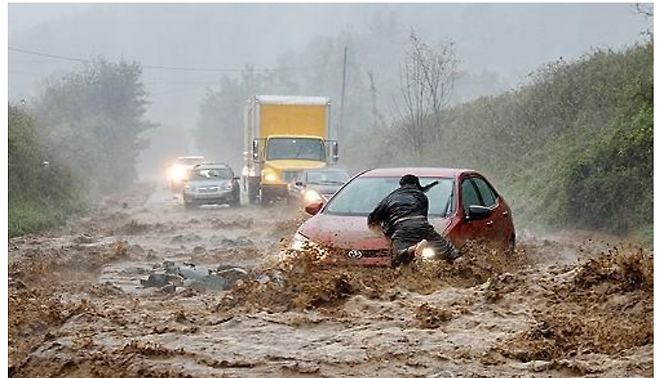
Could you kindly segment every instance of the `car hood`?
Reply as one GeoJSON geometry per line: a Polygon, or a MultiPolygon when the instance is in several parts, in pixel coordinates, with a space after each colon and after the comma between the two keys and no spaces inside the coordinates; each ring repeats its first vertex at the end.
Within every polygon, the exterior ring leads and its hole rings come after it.
{"type": "MultiPolygon", "coordinates": [[[[389,242],[381,233],[370,230],[367,226],[367,218],[364,216],[347,216],[329,215],[321,213],[309,219],[299,227],[298,232],[313,242],[333,248],[346,249],[373,250],[389,249],[389,242]]],[[[450,223],[450,219],[446,218],[430,218],[430,222],[438,232],[443,233],[450,223]]]]}
{"type": "Polygon", "coordinates": [[[196,188],[201,187],[206,187],[221,186],[225,184],[231,180],[223,179],[221,180],[207,180],[193,181],[189,181],[188,184],[192,187],[196,188]]]}

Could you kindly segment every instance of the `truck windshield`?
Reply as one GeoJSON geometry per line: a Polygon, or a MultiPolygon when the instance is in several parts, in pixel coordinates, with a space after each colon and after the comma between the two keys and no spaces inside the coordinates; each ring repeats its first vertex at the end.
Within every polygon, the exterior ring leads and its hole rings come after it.
{"type": "Polygon", "coordinates": [[[267,160],[285,160],[289,159],[294,160],[302,160],[325,161],[325,151],[324,144],[321,139],[305,138],[271,138],[268,140],[267,151],[267,160]]]}

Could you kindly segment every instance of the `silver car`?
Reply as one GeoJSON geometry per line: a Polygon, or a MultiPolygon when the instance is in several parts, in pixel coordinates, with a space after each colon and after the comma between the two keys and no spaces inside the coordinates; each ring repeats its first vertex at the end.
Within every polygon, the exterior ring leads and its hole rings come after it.
{"type": "Polygon", "coordinates": [[[326,202],[335,194],[340,187],[350,179],[350,175],[346,170],[333,167],[328,168],[312,169],[301,171],[298,173],[291,184],[288,189],[289,200],[296,200],[303,207],[310,203],[320,201],[326,202]]]}
{"type": "Polygon", "coordinates": [[[239,179],[228,165],[221,163],[205,163],[196,166],[191,170],[183,190],[183,197],[185,208],[188,209],[201,205],[214,204],[228,204],[232,206],[238,206],[240,203],[240,196],[239,179]]]}

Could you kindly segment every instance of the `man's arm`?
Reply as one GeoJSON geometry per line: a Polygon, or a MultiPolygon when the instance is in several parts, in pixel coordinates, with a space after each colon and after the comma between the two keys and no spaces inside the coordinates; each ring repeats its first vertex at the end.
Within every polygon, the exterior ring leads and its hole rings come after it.
{"type": "Polygon", "coordinates": [[[378,227],[385,218],[386,211],[387,205],[387,197],[380,201],[375,209],[369,214],[367,219],[367,223],[369,227],[376,226],[378,227]]]}
{"type": "Polygon", "coordinates": [[[427,193],[430,189],[439,184],[439,182],[440,181],[436,180],[435,181],[423,187],[422,187],[421,191],[424,193],[427,193]]]}

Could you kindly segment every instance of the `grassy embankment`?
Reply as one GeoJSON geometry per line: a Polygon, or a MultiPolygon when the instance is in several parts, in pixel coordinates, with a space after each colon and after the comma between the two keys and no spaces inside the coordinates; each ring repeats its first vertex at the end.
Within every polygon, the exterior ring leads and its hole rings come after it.
{"type": "Polygon", "coordinates": [[[653,225],[653,41],[621,51],[597,51],[570,63],[559,61],[546,66],[532,75],[532,83],[499,96],[483,98],[449,109],[444,118],[444,137],[447,147],[438,150],[433,159],[445,165],[470,166],[487,173],[511,202],[518,225],[555,229],[574,228],[599,230],[651,241],[653,225]]]}
{"type": "Polygon", "coordinates": [[[48,153],[36,129],[34,119],[23,109],[9,104],[8,132],[8,237],[14,237],[47,229],[60,225],[71,215],[81,210],[81,205],[68,173],[62,166],[53,161],[48,160],[48,153]],[[44,166],[43,161],[49,161],[49,167],[44,166]]]}

